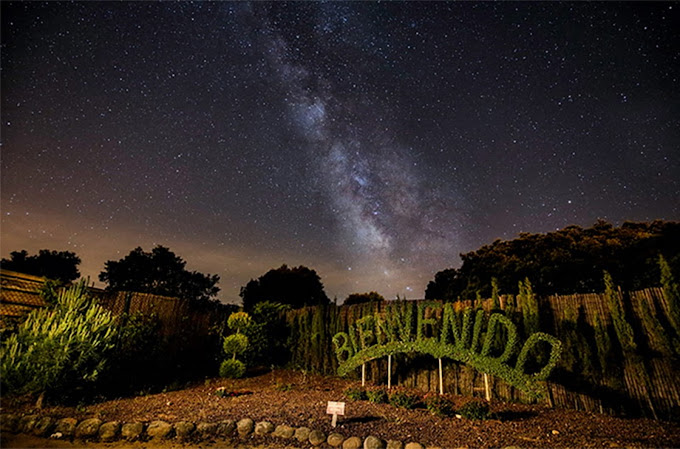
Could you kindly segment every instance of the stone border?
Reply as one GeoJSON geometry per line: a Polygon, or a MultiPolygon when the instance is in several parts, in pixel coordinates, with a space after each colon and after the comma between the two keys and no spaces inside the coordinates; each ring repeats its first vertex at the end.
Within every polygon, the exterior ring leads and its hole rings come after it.
{"type": "Polygon", "coordinates": [[[143,441],[169,439],[199,441],[212,438],[231,437],[265,436],[297,441],[301,444],[313,447],[327,447],[343,449],[442,449],[436,446],[426,446],[415,441],[405,442],[397,440],[384,440],[372,435],[363,439],[355,436],[348,437],[336,432],[327,435],[322,431],[305,427],[294,428],[285,424],[276,425],[267,421],[255,422],[249,418],[244,418],[237,421],[229,420],[218,422],[200,422],[196,423],[184,421],[170,423],[160,420],[148,422],[125,422],[113,421],[105,422],[97,418],[79,420],[70,417],[58,419],[49,416],[2,414],[0,418],[0,432],[22,433],[44,438],[74,440],[85,440],[105,442],[120,441],[143,441]]]}

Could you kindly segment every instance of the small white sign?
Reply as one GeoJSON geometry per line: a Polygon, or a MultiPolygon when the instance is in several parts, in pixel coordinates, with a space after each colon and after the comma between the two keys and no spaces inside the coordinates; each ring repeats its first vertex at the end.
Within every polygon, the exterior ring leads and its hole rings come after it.
{"type": "Polygon", "coordinates": [[[338,402],[328,401],[327,410],[327,414],[338,415],[344,415],[345,413],[345,402],[338,402]]]}

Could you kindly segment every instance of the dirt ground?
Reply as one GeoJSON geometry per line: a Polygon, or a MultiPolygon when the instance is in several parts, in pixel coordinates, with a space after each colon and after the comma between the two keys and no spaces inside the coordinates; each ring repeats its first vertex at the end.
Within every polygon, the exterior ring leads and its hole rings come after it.
{"type": "MultiPolygon", "coordinates": [[[[299,372],[281,370],[250,378],[235,380],[215,379],[178,391],[112,400],[83,407],[44,406],[38,413],[55,417],[99,418],[105,421],[116,420],[124,422],[163,420],[168,421],[214,422],[247,418],[298,427],[304,426],[321,430],[327,434],[336,431],[347,437],[375,435],[386,440],[390,439],[448,448],[491,448],[513,446],[525,448],[547,448],[680,447],[680,423],[662,422],[645,419],[628,419],[568,410],[551,409],[544,405],[526,405],[492,401],[493,419],[483,421],[435,417],[423,408],[412,410],[399,409],[387,404],[376,404],[366,401],[350,402],[343,394],[345,388],[359,384],[342,379],[305,375],[299,372]],[[330,416],[326,414],[327,401],[346,401],[346,415],[339,418],[337,429],[332,429],[330,416]],[[231,397],[220,397],[214,393],[220,387],[241,394],[231,397]]],[[[244,448],[285,447],[286,443],[273,437],[250,437],[233,441],[217,441],[182,443],[172,440],[159,443],[87,443],[88,448],[118,448],[122,447],[175,449],[180,447],[201,448],[244,448]]],[[[19,435],[2,435],[1,447],[44,447],[67,448],[83,447],[81,443],[48,440],[19,435]]],[[[2,398],[1,413],[36,413],[33,402],[2,398]]],[[[458,405],[466,399],[461,397],[453,399],[458,405]]]]}

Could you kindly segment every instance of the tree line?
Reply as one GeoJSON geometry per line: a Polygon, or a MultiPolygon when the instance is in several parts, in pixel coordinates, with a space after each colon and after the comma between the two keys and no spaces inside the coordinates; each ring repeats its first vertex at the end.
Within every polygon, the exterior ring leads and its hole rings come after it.
{"type": "Polygon", "coordinates": [[[474,251],[460,255],[463,264],[458,268],[450,268],[437,272],[434,279],[428,284],[425,295],[426,299],[454,300],[459,299],[473,299],[478,296],[490,297],[492,293],[492,279],[496,279],[497,287],[502,293],[517,294],[519,282],[527,278],[531,280],[534,291],[540,295],[583,293],[604,291],[603,272],[607,271],[624,290],[638,290],[659,285],[660,275],[658,261],[660,255],[664,257],[674,273],[680,272],[680,223],[665,221],[644,222],[640,223],[626,222],[618,227],[601,220],[588,229],[573,225],[557,231],[544,234],[521,233],[517,239],[504,241],[499,239],[474,251]]]}
{"type": "MultiPolygon", "coordinates": [[[[557,231],[544,234],[521,233],[517,239],[505,241],[497,240],[474,251],[460,255],[463,264],[458,268],[450,268],[437,272],[425,291],[425,299],[454,300],[493,296],[494,292],[517,294],[519,282],[529,278],[534,290],[539,295],[599,292],[604,291],[603,270],[608,272],[624,290],[636,290],[659,285],[658,255],[663,255],[673,273],[680,273],[680,223],[667,221],[644,223],[625,222],[619,228],[601,220],[588,229],[573,225],[557,231]]],[[[177,297],[198,302],[217,301],[219,276],[187,270],[185,261],[165,246],[158,245],[149,252],[137,247],[120,260],[108,260],[98,278],[112,291],[132,291],[177,297]]],[[[244,309],[250,312],[257,303],[268,302],[283,304],[293,308],[329,304],[330,300],[316,271],[305,266],[291,267],[284,264],[247,283],[240,291],[244,309]]],[[[25,250],[12,252],[9,259],[2,259],[2,268],[57,280],[65,284],[78,278],[80,259],[74,252],[43,250],[31,256],[25,250]]],[[[384,297],[376,292],[351,293],[344,301],[345,305],[384,301],[384,297]]]]}

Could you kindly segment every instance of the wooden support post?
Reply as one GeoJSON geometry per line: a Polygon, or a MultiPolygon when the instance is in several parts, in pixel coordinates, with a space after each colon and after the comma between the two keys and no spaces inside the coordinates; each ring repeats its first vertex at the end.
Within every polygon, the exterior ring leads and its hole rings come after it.
{"type": "Polygon", "coordinates": [[[488,375],[487,373],[483,373],[484,382],[485,388],[485,397],[487,401],[490,401],[491,399],[491,395],[489,386],[488,375]]]}
{"type": "Polygon", "coordinates": [[[388,355],[388,389],[392,388],[391,387],[391,360],[392,356],[390,355],[388,355]]]}
{"type": "Polygon", "coordinates": [[[362,364],[362,387],[365,387],[365,364],[362,364]]]}
{"type": "Polygon", "coordinates": [[[443,389],[443,378],[442,359],[440,358],[438,359],[439,365],[439,394],[442,395],[444,394],[443,389]]]}

